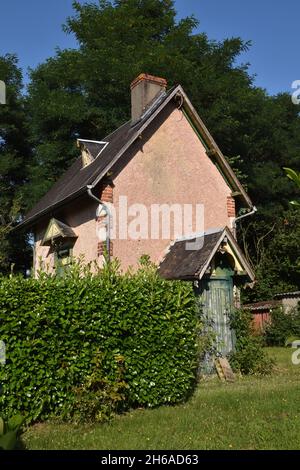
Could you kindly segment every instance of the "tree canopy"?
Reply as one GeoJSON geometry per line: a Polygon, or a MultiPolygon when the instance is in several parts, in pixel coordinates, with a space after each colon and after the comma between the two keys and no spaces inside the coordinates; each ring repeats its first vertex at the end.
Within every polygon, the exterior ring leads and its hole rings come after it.
{"type": "Polygon", "coordinates": [[[26,115],[25,106],[25,101],[22,95],[22,75],[17,63],[16,55],[8,54],[0,58],[0,78],[5,82],[6,88],[6,105],[0,105],[0,272],[4,269],[8,269],[10,264],[18,264],[22,269],[28,262],[26,243],[26,237],[24,233],[11,234],[11,229],[20,214],[24,213],[26,202],[22,196],[22,192],[27,179],[30,152],[28,119],[26,115]]]}

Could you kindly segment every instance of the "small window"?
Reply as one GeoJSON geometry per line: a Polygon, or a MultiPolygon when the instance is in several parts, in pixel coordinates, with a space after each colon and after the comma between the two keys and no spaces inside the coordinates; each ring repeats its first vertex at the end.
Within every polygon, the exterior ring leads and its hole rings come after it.
{"type": "Polygon", "coordinates": [[[64,262],[65,263],[69,263],[72,256],[72,248],[64,248],[59,250],[58,250],[56,254],[57,258],[57,260],[60,260],[64,262]]]}
{"type": "Polygon", "coordinates": [[[56,271],[58,275],[63,275],[70,267],[72,263],[73,253],[73,248],[70,246],[63,246],[65,247],[56,248],[54,256],[55,256],[55,263],[56,271]]]}

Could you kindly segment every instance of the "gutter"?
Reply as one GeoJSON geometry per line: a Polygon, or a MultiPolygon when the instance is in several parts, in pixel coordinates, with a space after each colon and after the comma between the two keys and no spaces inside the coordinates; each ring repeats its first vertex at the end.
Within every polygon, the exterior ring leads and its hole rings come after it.
{"type": "Polygon", "coordinates": [[[96,201],[97,201],[97,203],[103,207],[106,213],[106,251],[107,249],[108,262],[110,262],[110,243],[111,223],[111,219],[112,217],[111,212],[107,204],[106,204],[97,197],[92,193],[93,186],[88,184],[87,188],[87,192],[90,198],[91,198],[96,201]]]}
{"type": "Polygon", "coordinates": [[[46,207],[45,209],[38,213],[26,219],[21,222],[15,227],[14,226],[13,230],[17,230],[32,226],[41,219],[45,216],[49,214],[49,212],[53,212],[57,209],[65,205],[69,202],[76,199],[76,198],[80,196],[85,192],[86,188],[87,187],[81,187],[80,189],[71,194],[66,198],[60,201],[59,201],[51,206],[46,207]]]}

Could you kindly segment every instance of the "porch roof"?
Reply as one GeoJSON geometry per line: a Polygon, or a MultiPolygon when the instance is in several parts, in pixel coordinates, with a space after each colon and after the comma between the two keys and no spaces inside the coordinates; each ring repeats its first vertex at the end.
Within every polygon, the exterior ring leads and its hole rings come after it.
{"type": "Polygon", "coordinates": [[[230,245],[230,249],[236,259],[243,270],[243,274],[248,277],[251,281],[254,281],[255,275],[238,245],[229,228],[225,228],[208,231],[199,236],[192,239],[184,239],[175,241],[175,243],[169,247],[169,250],[159,267],[159,273],[164,279],[183,280],[191,280],[202,279],[206,272],[214,256],[224,242],[230,245]]]}

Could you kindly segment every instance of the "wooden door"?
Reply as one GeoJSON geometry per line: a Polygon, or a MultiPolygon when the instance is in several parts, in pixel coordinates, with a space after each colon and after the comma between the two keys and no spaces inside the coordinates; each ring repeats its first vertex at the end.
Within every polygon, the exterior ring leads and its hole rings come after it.
{"type": "Polygon", "coordinates": [[[204,282],[206,286],[203,292],[203,311],[207,319],[216,336],[215,345],[216,353],[225,356],[232,351],[234,346],[233,337],[233,333],[230,327],[230,315],[232,310],[233,300],[233,283],[231,277],[218,278],[211,278],[204,282]]]}
{"type": "Polygon", "coordinates": [[[234,273],[230,265],[226,263],[222,256],[221,262],[217,263],[213,275],[200,281],[197,291],[199,298],[199,305],[202,310],[202,314],[207,324],[207,330],[213,330],[215,337],[214,354],[217,355],[225,356],[234,349],[234,342],[235,336],[230,326],[230,316],[233,306],[233,277],[234,273]]]}

